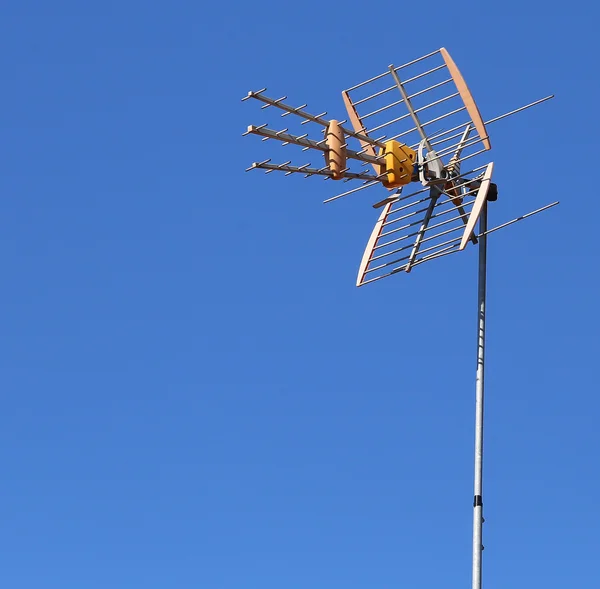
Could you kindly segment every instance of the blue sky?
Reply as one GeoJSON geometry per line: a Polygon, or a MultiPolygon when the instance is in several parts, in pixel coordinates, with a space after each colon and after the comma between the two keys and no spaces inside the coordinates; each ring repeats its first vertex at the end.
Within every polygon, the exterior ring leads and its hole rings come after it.
{"type": "MultiPolygon", "coordinates": [[[[488,588],[595,586],[600,526],[597,412],[598,293],[597,197],[591,186],[598,128],[595,8],[566,9],[543,2],[464,3],[430,2],[426,7],[349,2],[257,3],[20,1],[5,3],[1,28],[3,86],[0,232],[2,400],[0,415],[2,585],[14,589],[144,588],[261,589],[345,589],[465,587],[470,583],[476,268],[476,248],[369,287],[354,288],[357,265],[376,216],[368,190],[331,206],[320,203],[335,191],[333,183],[243,172],[256,157],[259,140],[240,137],[247,124],[266,122],[257,106],[239,102],[248,90],[269,87],[269,94],[344,118],[340,90],[402,62],[446,45],[464,74],[486,119],[554,92],[556,100],[490,128],[500,198],[489,211],[493,225],[558,199],[562,206],[490,237],[485,489],[484,584],[488,588]]],[[[285,159],[278,145],[271,145],[274,162],[285,159]]]]}

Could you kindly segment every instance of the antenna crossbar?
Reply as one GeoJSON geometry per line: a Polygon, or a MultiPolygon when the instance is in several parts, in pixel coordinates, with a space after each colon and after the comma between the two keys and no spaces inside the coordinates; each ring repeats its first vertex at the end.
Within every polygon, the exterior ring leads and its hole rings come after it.
{"type": "MultiPolygon", "coordinates": [[[[302,173],[308,176],[317,175],[330,178],[333,177],[333,173],[326,167],[318,169],[307,167],[311,164],[306,164],[302,166],[294,166],[287,162],[283,164],[273,164],[266,162],[256,162],[245,171],[249,171],[255,169],[263,169],[268,171],[266,172],[277,171],[282,171],[287,173],[285,174],[298,173],[302,173]]],[[[372,181],[377,180],[377,177],[369,174],[357,173],[346,171],[345,170],[344,175],[353,179],[358,179],[372,181]]]]}
{"type": "MultiPolygon", "coordinates": [[[[267,104],[267,105],[276,107],[288,113],[297,115],[306,120],[302,122],[313,122],[327,128],[330,121],[322,117],[328,113],[324,112],[319,115],[313,115],[303,110],[303,107],[294,107],[284,104],[281,99],[274,100],[263,95],[261,92],[249,92],[247,96],[242,99],[254,98],[267,104]]],[[[384,147],[384,144],[365,135],[351,130],[341,126],[341,129],[346,136],[354,137],[360,141],[366,143],[379,147],[384,147]]]]}
{"type": "MultiPolygon", "coordinates": [[[[306,135],[302,136],[297,136],[284,132],[288,130],[276,131],[263,126],[258,126],[250,125],[244,135],[249,134],[254,134],[262,136],[269,139],[273,139],[288,143],[299,145],[306,148],[315,149],[324,152],[328,151],[328,147],[325,140],[317,141],[308,139],[306,135]]],[[[368,163],[378,165],[382,163],[382,159],[377,156],[373,156],[346,149],[346,157],[368,163]]]]}

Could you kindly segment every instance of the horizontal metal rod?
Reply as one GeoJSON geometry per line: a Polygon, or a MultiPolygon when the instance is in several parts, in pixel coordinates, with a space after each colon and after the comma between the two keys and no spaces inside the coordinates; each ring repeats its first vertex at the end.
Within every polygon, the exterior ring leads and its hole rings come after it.
{"type": "Polygon", "coordinates": [[[421,264],[431,260],[446,256],[459,251],[458,247],[460,244],[457,240],[457,242],[451,245],[444,248],[438,252],[428,255],[418,259],[413,265],[413,267],[421,264]]]}
{"type": "MultiPolygon", "coordinates": [[[[448,117],[463,111],[467,109],[464,106],[426,122],[421,124],[421,127],[424,127],[444,119],[448,117]]],[[[418,131],[417,127],[414,127],[404,132],[390,138],[390,140],[395,140],[416,131],[418,131]]]]}
{"type": "MultiPolygon", "coordinates": [[[[390,209],[387,215],[391,215],[407,209],[429,200],[430,196],[429,194],[423,198],[414,201],[410,203],[406,204],[394,209],[390,209]]],[[[398,198],[394,200],[394,205],[405,200],[408,196],[412,196],[424,193],[430,189],[430,187],[426,187],[422,190],[407,196],[406,198],[398,198]]],[[[450,199],[457,198],[450,195],[448,195],[444,190],[440,190],[442,194],[450,199]]],[[[474,180],[468,180],[468,182],[464,184],[459,184],[453,187],[458,188],[464,186],[474,180]]],[[[437,206],[440,206],[448,202],[448,200],[441,200],[437,206]]],[[[470,196],[472,192],[468,192],[461,196],[461,198],[464,196],[470,196]]]]}
{"type": "Polygon", "coordinates": [[[488,151],[486,148],[482,149],[465,156],[458,159],[453,163],[457,164],[455,163],[460,163],[469,159],[475,157],[488,151]]]}
{"type": "MultiPolygon", "coordinates": [[[[483,123],[486,126],[508,117],[523,111],[554,98],[553,94],[511,111],[488,120],[483,123]]],[[[446,135],[455,131],[458,131],[463,128],[472,123],[470,120],[460,125],[458,125],[452,128],[436,134],[431,137],[432,140],[446,135]]],[[[436,145],[446,141],[449,139],[444,139],[444,140],[431,144],[436,145]]],[[[419,146],[417,143],[411,147],[414,149],[419,146]]]]}
{"type": "Polygon", "coordinates": [[[420,62],[433,56],[439,53],[440,51],[439,49],[430,53],[418,58],[406,63],[396,67],[394,69],[396,72],[400,70],[420,62]]]}
{"type": "MultiPolygon", "coordinates": [[[[394,233],[408,229],[422,223],[422,217],[420,217],[415,221],[410,222],[387,232],[381,233],[380,237],[384,237],[394,233]]],[[[384,227],[395,223],[404,220],[411,218],[420,213],[426,212],[428,208],[427,207],[413,212],[383,224],[384,227]]],[[[435,204],[434,209],[441,205],[438,203],[435,204]]],[[[433,218],[441,216],[442,215],[435,215],[433,218]]]]}
{"type": "MultiPolygon", "coordinates": [[[[421,208],[410,213],[403,215],[392,220],[385,221],[381,226],[384,227],[391,225],[410,218],[421,213],[425,213],[427,211],[427,207],[421,208]]],[[[428,199],[423,199],[418,202],[426,202],[430,200],[430,198],[426,198],[428,199]]],[[[386,235],[389,233],[383,233],[381,235],[386,235]]],[[[410,224],[405,226],[410,228],[410,224]]]]}
{"type": "MultiPolygon", "coordinates": [[[[429,193],[424,197],[422,198],[403,205],[395,209],[388,211],[388,215],[397,213],[401,211],[405,210],[422,203],[429,201],[431,197],[430,197],[429,193]]],[[[429,191],[429,186],[421,192],[429,191]]],[[[395,203],[399,201],[395,201],[394,205],[395,203]]]]}
{"type": "MultiPolygon", "coordinates": [[[[445,136],[447,134],[461,129],[464,131],[465,126],[472,124],[472,121],[469,120],[465,122],[450,129],[446,130],[442,130],[435,133],[430,136],[430,140],[445,136]]],[[[418,149],[419,141],[411,146],[414,149],[418,149]]],[[[432,143],[432,146],[440,143],[442,142],[432,143]]],[[[462,130],[460,134],[462,135],[462,130]]]]}
{"type": "Polygon", "coordinates": [[[292,172],[303,173],[309,175],[331,176],[331,172],[326,169],[314,169],[312,168],[291,166],[286,163],[282,164],[273,164],[262,162],[255,162],[245,171],[249,171],[255,169],[264,169],[269,173],[275,171],[292,172]]]}
{"type": "Polygon", "coordinates": [[[374,181],[378,178],[377,177],[371,174],[363,173],[359,173],[353,172],[346,170],[343,174],[345,178],[354,179],[358,179],[368,181],[374,181]]]}
{"type": "Polygon", "coordinates": [[[316,123],[326,127],[329,125],[329,121],[318,116],[313,115],[303,110],[303,107],[293,107],[282,102],[275,100],[263,95],[261,92],[249,92],[245,99],[250,98],[256,99],[270,106],[274,106],[291,114],[295,114],[305,119],[316,123]]]}
{"type": "MultiPolygon", "coordinates": [[[[411,222],[387,232],[380,235],[380,237],[384,237],[397,232],[405,230],[418,225],[422,222],[422,217],[420,217],[415,221],[411,222]]],[[[452,212],[459,210],[459,206],[452,209],[442,212],[433,216],[432,215],[432,219],[441,217],[452,212]]],[[[403,236],[400,240],[405,238],[407,236],[403,236]]],[[[463,219],[462,218],[462,212],[459,218],[463,219]]]]}
{"type": "MultiPolygon", "coordinates": [[[[447,155],[455,151],[457,147],[461,146],[461,142],[460,140],[454,144],[443,149],[436,153],[437,157],[442,157],[447,155]]],[[[462,144],[463,150],[475,145],[483,141],[481,137],[477,136],[471,139],[470,139],[462,144]]]]}
{"type": "MultiPolygon", "coordinates": [[[[390,194],[389,198],[393,199],[394,206],[399,203],[405,201],[410,198],[429,191],[430,187],[426,186],[419,190],[405,195],[401,195],[401,187],[397,192],[397,196],[391,195],[390,194]]],[[[414,202],[402,206],[395,209],[391,209],[389,213],[391,214],[410,207],[415,205],[426,200],[430,197],[428,196],[423,199],[414,201],[414,202]]]]}
{"type": "Polygon", "coordinates": [[[264,127],[264,125],[258,126],[250,125],[244,135],[251,134],[259,135],[268,139],[275,139],[280,141],[318,150],[324,152],[328,151],[328,148],[324,140],[318,142],[307,138],[306,135],[300,136],[296,136],[264,127]]]}
{"type": "Polygon", "coordinates": [[[384,148],[385,144],[378,139],[374,139],[365,134],[355,132],[345,127],[340,124],[340,130],[345,134],[343,135],[349,136],[355,138],[364,143],[368,143],[373,145],[377,147],[384,148]]]}
{"type": "MultiPolygon", "coordinates": [[[[453,222],[458,221],[462,221],[462,215],[458,215],[456,216],[436,224],[430,225],[427,230],[433,230],[433,229],[441,227],[453,222]]],[[[460,227],[464,228],[464,224],[460,227]]]]}
{"type": "Polygon", "coordinates": [[[364,275],[363,273],[363,278],[362,282],[357,286],[366,286],[364,285],[370,284],[392,275],[392,272],[388,272],[388,273],[368,279],[369,280],[364,280],[364,275]]]}
{"type": "MultiPolygon", "coordinates": [[[[433,251],[441,247],[444,247],[454,243],[457,245],[460,243],[460,237],[458,238],[454,238],[441,243],[430,247],[425,249],[420,252],[421,255],[426,253],[427,252],[433,251]]],[[[423,259],[422,257],[421,260],[423,259]]]]}
{"type": "Polygon", "coordinates": [[[267,174],[275,170],[278,170],[285,166],[287,166],[291,164],[291,160],[278,164],[273,164],[261,165],[261,163],[260,162],[248,169],[245,171],[248,171],[255,168],[260,168],[265,169],[267,170],[267,174]]]}
{"type": "Polygon", "coordinates": [[[485,122],[485,125],[491,124],[500,120],[508,117],[537,105],[554,98],[554,95],[550,95],[546,97],[538,100],[526,105],[504,114],[496,117],[485,122]]]}
{"type": "MultiPolygon", "coordinates": [[[[458,231],[464,231],[464,225],[459,225],[461,226],[454,227],[445,231],[428,237],[423,239],[421,243],[427,242],[449,234],[458,231]]],[[[437,244],[429,249],[433,249],[437,248],[441,244],[437,244]]],[[[424,251],[430,251],[428,250],[421,250],[424,251]]],[[[443,243],[449,243],[448,241],[443,243]]],[[[458,238],[453,238],[456,239],[458,238]]]]}
{"type": "MultiPolygon", "coordinates": [[[[414,110],[414,113],[418,113],[451,99],[459,96],[459,92],[457,92],[450,95],[429,104],[414,110]]],[[[387,122],[379,125],[370,129],[369,128],[369,132],[373,132],[381,129],[385,127],[398,122],[411,116],[411,112],[401,116],[387,122]]],[[[416,126],[414,130],[417,130],[416,126]]]]}
{"type": "MultiPolygon", "coordinates": [[[[457,148],[462,145],[462,151],[467,148],[477,144],[481,142],[488,137],[482,138],[478,135],[468,140],[467,142],[463,143],[463,138],[464,132],[453,136],[455,138],[458,136],[462,137],[458,142],[439,151],[435,153],[438,157],[442,157],[452,152],[457,148]]],[[[487,152],[487,149],[482,150],[487,152]]],[[[462,161],[461,159],[456,161],[462,161]]],[[[466,159],[466,157],[462,159],[466,159]]]]}
{"type": "Polygon", "coordinates": [[[400,99],[390,104],[380,108],[365,115],[361,116],[361,120],[365,121],[364,120],[370,117],[378,114],[395,106],[397,106],[403,103],[403,99],[400,99]]]}
{"type": "MultiPolygon", "coordinates": [[[[350,92],[355,90],[365,85],[389,75],[389,70],[383,73],[367,80],[356,85],[346,90],[346,92],[350,92]]],[[[431,57],[439,53],[439,49],[422,57],[416,59],[410,62],[408,62],[394,69],[397,71],[419,62],[431,57]]]]}
{"type": "MultiPolygon", "coordinates": [[[[409,95],[409,99],[411,99],[421,95],[438,88],[452,82],[453,80],[451,77],[443,81],[409,95]]],[[[405,84],[411,81],[410,79],[402,83],[405,84]]]]}
{"type": "MultiPolygon", "coordinates": [[[[388,109],[401,104],[405,101],[401,99],[386,106],[380,108],[370,113],[361,116],[361,119],[364,120],[372,116],[380,113],[388,109]]],[[[420,95],[449,83],[453,81],[451,77],[449,79],[431,86],[425,89],[408,96],[409,100],[420,95]]]]}
{"type": "MultiPolygon", "coordinates": [[[[422,217],[420,217],[415,221],[413,221],[402,226],[396,228],[380,235],[380,237],[384,237],[394,233],[402,231],[418,225],[422,223],[422,217]]],[[[428,208],[425,208],[417,212],[426,212],[428,208]]],[[[409,215],[405,218],[409,218],[415,215],[409,215]]]]}
{"type": "MultiPolygon", "coordinates": [[[[428,209],[426,209],[419,209],[411,213],[390,220],[383,223],[381,227],[384,227],[395,224],[400,221],[407,219],[428,209]]],[[[464,200],[460,205],[456,205],[439,213],[432,215],[432,219],[439,217],[454,211],[458,211],[460,208],[465,206],[464,200]]],[[[433,209],[446,205],[451,201],[444,200],[437,203],[433,209]]],[[[388,232],[382,233],[381,236],[385,236],[404,228],[402,227],[388,232]]],[[[461,196],[471,196],[472,193],[469,193],[461,196]]],[[[423,199],[421,202],[428,199],[423,199]]],[[[411,226],[410,224],[405,227],[411,226]]]]}
{"type": "MultiPolygon", "coordinates": [[[[357,106],[363,103],[387,93],[398,88],[396,85],[393,85],[375,93],[375,94],[369,96],[355,102],[354,101],[354,105],[357,106]]],[[[444,64],[417,75],[402,82],[404,85],[431,74],[435,72],[445,68],[447,66],[444,64]]],[[[388,75],[390,73],[389,71],[384,75],[388,75]]]]}
{"type": "Polygon", "coordinates": [[[429,187],[423,187],[423,188],[411,193],[404,195],[400,194],[396,202],[401,202],[406,200],[414,196],[418,196],[420,194],[429,190],[429,187]]]}
{"type": "Polygon", "coordinates": [[[466,202],[463,200],[467,197],[475,197],[475,191],[474,190],[465,193],[461,195],[462,203],[457,205],[453,204],[452,200],[445,200],[438,204],[436,208],[446,205],[450,204],[454,205],[452,207],[439,212],[433,215],[432,218],[441,217],[449,213],[457,211],[473,203],[470,202],[466,202]]]}
{"type": "Polygon", "coordinates": [[[285,175],[289,175],[293,172],[304,172],[308,169],[311,164],[309,163],[308,163],[298,167],[297,168],[296,170],[291,170],[286,172],[285,175]]]}
{"type": "MultiPolygon", "coordinates": [[[[429,199],[429,194],[425,198],[415,201],[412,203],[396,208],[392,208],[389,212],[389,214],[394,214],[409,207],[429,199]]],[[[468,185],[477,179],[477,177],[472,178],[465,178],[464,182],[453,185],[453,189],[461,188],[468,185]]],[[[425,187],[421,190],[406,196],[405,198],[399,198],[394,204],[410,197],[419,195],[429,190],[430,187],[425,187]]],[[[447,193],[444,189],[441,192],[451,200],[455,199],[456,197],[447,193]]],[[[461,198],[464,196],[470,196],[472,191],[468,190],[465,194],[461,194],[461,198]]],[[[449,201],[446,200],[440,201],[439,206],[449,201]]],[[[484,168],[488,166],[482,166],[479,168],[484,168]]]]}
{"type": "MultiPolygon", "coordinates": [[[[416,259],[411,266],[414,267],[433,259],[461,251],[456,249],[461,242],[457,241],[452,245],[444,248],[438,252],[417,258],[416,259]]],[[[405,270],[408,264],[405,264],[384,274],[362,281],[359,286],[363,286],[367,284],[372,283],[403,271],[405,270]]]]}
{"type": "MultiPolygon", "coordinates": [[[[315,149],[326,153],[329,149],[326,144],[325,140],[317,142],[313,140],[309,139],[305,136],[297,136],[285,133],[282,131],[275,131],[262,126],[258,127],[250,125],[245,134],[254,134],[262,136],[269,139],[273,139],[302,146],[308,149],[315,149]]],[[[378,165],[382,163],[382,159],[365,154],[359,154],[355,151],[346,149],[346,157],[378,165]]]]}
{"type": "MultiPolygon", "coordinates": [[[[442,144],[457,138],[462,138],[464,134],[464,129],[472,123],[468,121],[465,123],[452,129],[455,130],[458,128],[461,129],[459,132],[449,136],[444,139],[440,140],[441,141],[432,142],[432,147],[442,144]]],[[[471,133],[477,133],[476,129],[471,128],[471,133]]],[[[481,138],[478,139],[481,140],[481,138]]]]}
{"type": "MultiPolygon", "coordinates": [[[[373,272],[405,260],[410,259],[410,253],[409,255],[387,262],[376,267],[365,271],[365,274],[373,272]]],[[[420,251],[421,256],[425,253],[450,244],[454,242],[460,243],[460,238],[455,238],[435,245],[420,251]]]]}
{"type": "MultiPolygon", "coordinates": [[[[384,258],[390,255],[393,255],[405,250],[414,248],[414,245],[412,241],[404,246],[381,254],[372,258],[370,262],[384,258]]],[[[431,235],[420,240],[420,244],[424,243],[443,236],[458,230],[464,230],[464,224],[444,231],[437,234],[431,235]]],[[[415,237],[421,234],[423,235],[427,235],[431,228],[427,226],[424,231],[416,231],[410,234],[405,239],[411,237],[415,237]]]]}
{"type": "Polygon", "coordinates": [[[356,192],[381,184],[380,181],[375,181],[361,186],[348,191],[325,200],[324,204],[328,203],[343,197],[356,192]]]}
{"type": "Polygon", "coordinates": [[[477,236],[478,238],[489,234],[513,224],[519,221],[523,220],[548,209],[560,204],[560,201],[556,201],[545,206],[535,210],[529,213],[516,218],[510,221],[495,227],[482,233],[477,236]]]}
{"type": "MultiPolygon", "coordinates": [[[[280,171],[294,173],[302,173],[308,175],[306,176],[317,175],[331,177],[332,173],[326,168],[317,169],[309,168],[305,166],[298,167],[296,166],[291,166],[286,163],[284,164],[273,164],[261,162],[254,163],[249,169],[264,169],[268,171],[280,171]]],[[[361,174],[350,172],[346,172],[345,175],[354,179],[375,180],[374,176],[367,174],[361,174]]]]}
{"type": "MultiPolygon", "coordinates": [[[[373,251],[401,242],[410,237],[412,237],[416,234],[410,233],[412,234],[407,234],[400,237],[378,245],[373,248],[373,251]]],[[[427,231],[443,226],[455,221],[462,220],[462,215],[457,216],[433,225],[427,226],[427,231]]]]}
{"type": "MultiPolygon", "coordinates": [[[[247,98],[253,98],[285,111],[291,114],[295,114],[307,121],[313,122],[325,127],[329,127],[329,121],[321,117],[327,113],[325,112],[316,116],[309,113],[303,110],[299,107],[293,107],[265,96],[260,93],[254,92],[249,92],[247,98]]],[[[341,129],[345,135],[353,137],[361,141],[380,147],[384,147],[384,145],[368,136],[361,133],[357,133],[344,127],[340,126],[341,129]]]]}
{"type": "MultiPolygon", "coordinates": [[[[361,104],[378,97],[383,95],[397,88],[396,87],[395,85],[393,86],[387,87],[384,89],[373,94],[369,96],[354,102],[354,106],[358,106],[361,104]]],[[[388,71],[388,73],[386,75],[390,73],[388,71]]]]}

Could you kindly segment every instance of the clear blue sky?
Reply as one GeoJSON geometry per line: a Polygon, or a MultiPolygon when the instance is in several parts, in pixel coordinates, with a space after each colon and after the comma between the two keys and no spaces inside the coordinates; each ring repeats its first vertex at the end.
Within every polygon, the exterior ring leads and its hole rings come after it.
{"type": "MultiPolygon", "coordinates": [[[[344,118],[340,90],[396,64],[446,45],[456,60],[487,119],[554,91],[556,100],[491,128],[500,198],[489,214],[498,223],[559,198],[562,206],[490,238],[484,577],[485,589],[593,587],[597,584],[600,514],[598,362],[598,197],[593,186],[598,132],[597,8],[532,2],[394,4],[155,1],[5,1],[2,18],[2,172],[0,176],[1,362],[0,461],[0,585],[12,589],[315,589],[462,588],[470,586],[476,265],[476,249],[360,290],[354,287],[357,264],[376,216],[367,193],[327,207],[320,203],[338,187],[329,182],[243,172],[256,157],[259,140],[240,137],[247,124],[266,122],[257,106],[239,102],[248,90],[267,86],[271,94],[344,118]]],[[[286,155],[272,145],[274,161],[286,155]]]]}

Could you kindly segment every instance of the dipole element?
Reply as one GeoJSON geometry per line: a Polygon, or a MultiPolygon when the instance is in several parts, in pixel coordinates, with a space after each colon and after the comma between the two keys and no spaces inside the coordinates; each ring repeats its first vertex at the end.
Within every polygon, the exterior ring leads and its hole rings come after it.
{"type": "Polygon", "coordinates": [[[475,442],[474,483],[473,546],[472,581],[472,589],[481,589],[482,579],[482,554],[483,548],[482,537],[483,511],[483,436],[484,414],[484,371],[485,349],[486,289],[487,239],[487,201],[482,208],[479,223],[480,234],[479,245],[478,278],[478,307],[476,393],[475,442]]]}

